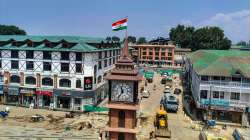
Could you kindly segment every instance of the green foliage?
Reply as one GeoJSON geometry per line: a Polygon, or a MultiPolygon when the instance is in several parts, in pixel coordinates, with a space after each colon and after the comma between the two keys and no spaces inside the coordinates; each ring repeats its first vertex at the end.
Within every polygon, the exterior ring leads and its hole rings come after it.
{"type": "Polygon", "coordinates": [[[169,35],[171,40],[174,41],[175,41],[176,44],[180,44],[182,48],[191,48],[192,36],[195,30],[195,28],[193,27],[186,27],[183,25],[179,25],[175,28],[172,28],[170,31],[169,35]]]}
{"type": "Polygon", "coordinates": [[[112,40],[111,37],[106,37],[106,38],[107,41],[111,41],[112,40]]]}
{"type": "Polygon", "coordinates": [[[143,44],[147,43],[146,38],[144,37],[139,37],[138,41],[137,39],[137,44],[143,44]]]}
{"type": "Polygon", "coordinates": [[[121,41],[120,40],[120,38],[116,36],[113,36],[112,39],[112,41],[117,42],[121,41]]]}
{"type": "Polygon", "coordinates": [[[226,37],[225,36],[223,30],[218,27],[204,27],[197,29],[196,29],[193,27],[186,27],[183,25],[179,25],[176,27],[171,29],[169,35],[171,40],[178,44],[183,48],[191,48],[192,50],[205,49],[218,49],[220,50],[225,49],[229,49],[231,45],[231,41],[226,37]]]}
{"type": "Polygon", "coordinates": [[[0,25],[0,35],[26,35],[26,32],[22,29],[19,28],[19,27],[12,25],[0,25]]]}
{"type": "Polygon", "coordinates": [[[128,36],[128,43],[136,43],[136,37],[132,36],[128,36]]]}

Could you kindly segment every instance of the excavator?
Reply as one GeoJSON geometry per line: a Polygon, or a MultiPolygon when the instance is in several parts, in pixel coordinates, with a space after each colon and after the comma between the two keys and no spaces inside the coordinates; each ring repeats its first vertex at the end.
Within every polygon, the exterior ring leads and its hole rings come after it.
{"type": "Polygon", "coordinates": [[[171,138],[171,132],[168,127],[168,115],[166,111],[164,109],[162,105],[161,105],[159,110],[156,113],[154,123],[155,130],[154,135],[154,137],[164,137],[171,138]]]}

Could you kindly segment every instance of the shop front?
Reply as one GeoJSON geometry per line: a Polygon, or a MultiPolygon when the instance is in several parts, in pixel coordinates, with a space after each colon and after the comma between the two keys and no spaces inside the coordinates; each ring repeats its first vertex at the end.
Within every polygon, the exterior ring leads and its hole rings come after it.
{"type": "Polygon", "coordinates": [[[52,103],[53,105],[53,91],[51,90],[42,90],[38,89],[40,90],[36,90],[35,94],[37,95],[37,104],[39,108],[47,108],[51,106],[52,103]]]}
{"type": "Polygon", "coordinates": [[[86,104],[94,104],[95,96],[95,92],[93,91],[85,91],[67,90],[62,90],[56,89],[53,91],[54,99],[54,107],[55,109],[64,110],[79,111],[83,111],[84,108],[82,107],[86,104]]]}
{"type": "Polygon", "coordinates": [[[12,105],[19,105],[19,87],[11,86],[4,86],[3,88],[5,99],[5,104],[12,105]]]}
{"type": "Polygon", "coordinates": [[[97,88],[96,91],[96,98],[97,104],[101,103],[108,95],[108,83],[104,83],[104,84],[97,88]]]}
{"type": "Polygon", "coordinates": [[[21,106],[29,107],[31,106],[36,107],[37,105],[36,99],[37,97],[35,93],[36,89],[34,88],[20,88],[21,104],[21,106]]]}

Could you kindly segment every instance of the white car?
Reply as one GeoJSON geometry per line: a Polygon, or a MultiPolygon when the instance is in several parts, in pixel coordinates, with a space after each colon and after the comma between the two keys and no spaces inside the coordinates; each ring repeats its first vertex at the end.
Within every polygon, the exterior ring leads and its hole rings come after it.
{"type": "Polygon", "coordinates": [[[146,98],[148,98],[150,96],[150,92],[146,90],[145,90],[141,93],[141,97],[146,98]]]}
{"type": "Polygon", "coordinates": [[[170,86],[165,86],[165,90],[170,90],[171,89],[170,86]]]}

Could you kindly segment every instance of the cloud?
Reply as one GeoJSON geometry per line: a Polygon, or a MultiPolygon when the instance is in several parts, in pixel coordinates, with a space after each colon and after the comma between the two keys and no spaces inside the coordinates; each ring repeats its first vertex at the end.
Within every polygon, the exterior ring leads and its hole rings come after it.
{"type": "Polygon", "coordinates": [[[183,20],[180,22],[185,24],[183,25],[187,25],[187,22],[190,26],[190,22],[193,26],[199,27],[208,26],[216,26],[221,27],[224,31],[227,37],[235,43],[242,40],[247,41],[249,41],[250,39],[250,10],[242,10],[238,11],[229,13],[218,13],[211,17],[203,21],[196,23],[192,23],[192,21],[188,20],[183,20]]]}

